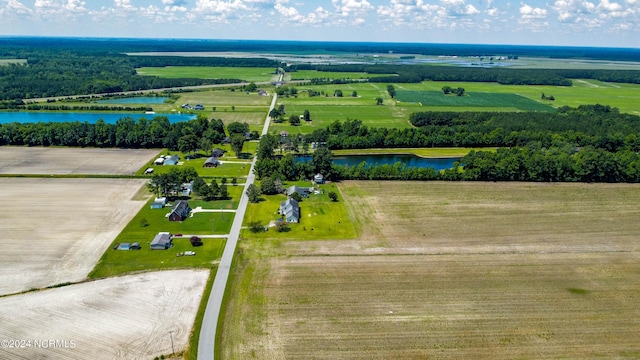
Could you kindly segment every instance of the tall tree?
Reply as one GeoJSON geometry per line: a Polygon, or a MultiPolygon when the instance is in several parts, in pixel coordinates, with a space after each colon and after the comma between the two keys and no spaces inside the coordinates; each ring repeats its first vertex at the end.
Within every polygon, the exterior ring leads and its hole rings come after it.
{"type": "Polygon", "coordinates": [[[240,157],[245,140],[245,136],[242,134],[236,134],[238,133],[231,135],[231,144],[230,144],[232,151],[237,155],[235,156],[240,157]]]}

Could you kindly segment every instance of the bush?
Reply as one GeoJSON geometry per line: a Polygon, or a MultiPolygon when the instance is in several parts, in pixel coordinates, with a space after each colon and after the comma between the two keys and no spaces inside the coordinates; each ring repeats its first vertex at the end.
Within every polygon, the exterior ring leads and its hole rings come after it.
{"type": "Polygon", "coordinates": [[[259,221],[252,221],[248,223],[249,228],[252,233],[257,233],[264,232],[265,230],[264,225],[259,221]]]}

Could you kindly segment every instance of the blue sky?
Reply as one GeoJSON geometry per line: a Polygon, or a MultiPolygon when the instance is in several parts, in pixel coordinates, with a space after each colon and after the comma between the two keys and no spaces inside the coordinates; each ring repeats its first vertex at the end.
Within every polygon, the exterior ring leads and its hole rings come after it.
{"type": "Polygon", "coordinates": [[[0,0],[0,35],[19,35],[170,38],[311,40],[348,41],[374,41],[440,43],[562,45],[629,47],[640,48],[640,0],[323,0],[309,1],[287,0],[128,0],[0,0]]]}

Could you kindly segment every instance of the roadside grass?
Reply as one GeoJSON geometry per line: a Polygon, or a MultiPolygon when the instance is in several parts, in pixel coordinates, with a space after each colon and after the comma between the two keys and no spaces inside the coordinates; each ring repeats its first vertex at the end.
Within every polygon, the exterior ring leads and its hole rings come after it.
{"type": "Polygon", "coordinates": [[[277,74],[274,74],[276,68],[242,67],[237,67],[183,66],[167,66],[165,67],[144,67],[136,69],[138,75],[145,76],[156,76],[162,78],[189,78],[212,79],[240,79],[249,82],[268,82],[277,80],[277,74]]]}
{"type": "MultiPolygon", "coordinates": [[[[181,222],[170,222],[165,215],[170,212],[170,208],[156,209],[150,209],[151,199],[127,225],[105,252],[89,277],[96,278],[118,275],[134,271],[153,270],[183,267],[210,267],[212,261],[216,260],[221,256],[224,246],[225,240],[217,238],[203,238],[203,246],[195,248],[191,246],[188,237],[173,237],[174,246],[167,250],[150,250],[150,243],[158,232],[167,232],[191,235],[228,234],[235,213],[199,212],[181,222]],[[140,250],[121,251],[112,249],[114,244],[139,242],[141,246],[140,250]],[[191,257],[176,257],[176,253],[193,249],[198,255],[191,257]]],[[[205,208],[219,208],[212,204],[205,208]]],[[[203,205],[196,200],[192,205],[203,205]]],[[[229,203],[221,205],[228,207],[229,203]]]]}
{"type": "MultiPolygon", "coordinates": [[[[290,223],[290,231],[284,232],[277,232],[275,227],[270,227],[268,231],[259,233],[251,233],[248,228],[244,228],[241,234],[243,238],[262,239],[277,238],[275,239],[292,238],[303,240],[332,239],[348,239],[357,237],[357,220],[350,216],[336,184],[330,183],[321,185],[316,185],[323,193],[317,195],[311,194],[300,202],[300,224],[290,223]],[[332,202],[327,196],[330,191],[338,193],[338,202],[332,202]]],[[[249,204],[245,218],[245,225],[252,221],[259,221],[265,226],[281,217],[277,212],[281,202],[288,198],[284,195],[262,195],[263,201],[249,204]]],[[[286,183],[285,187],[296,185],[306,187],[310,186],[309,182],[286,183]]]]}
{"type": "Polygon", "coordinates": [[[337,156],[340,155],[352,155],[375,154],[413,154],[417,156],[428,158],[460,157],[467,155],[471,151],[488,151],[495,152],[497,148],[383,148],[379,149],[358,149],[336,150],[332,150],[332,154],[337,156]]]}

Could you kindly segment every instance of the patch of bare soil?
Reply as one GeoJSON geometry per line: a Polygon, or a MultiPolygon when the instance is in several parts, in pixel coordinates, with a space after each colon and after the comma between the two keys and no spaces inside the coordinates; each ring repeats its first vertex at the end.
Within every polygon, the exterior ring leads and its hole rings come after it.
{"type": "Polygon", "coordinates": [[[0,178],[0,197],[3,201],[3,209],[0,213],[1,244],[0,261],[0,294],[6,294],[63,283],[83,280],[93,268],[107,247],[144,204],[144,200],[133,200],[134,195],[144,184],[146,180],[136,179],[57,179],[35,178],[0,178]]]}
{"type": "Polygon", "coordinates": [[[0,338],[4,341],[0,351],[0,359],[152,359],[156,356],[183,351],[186,346],[209,274],[209,270],[175,270],[131,275],[94,281],[58,288],[0,298],[0,338]]]}

